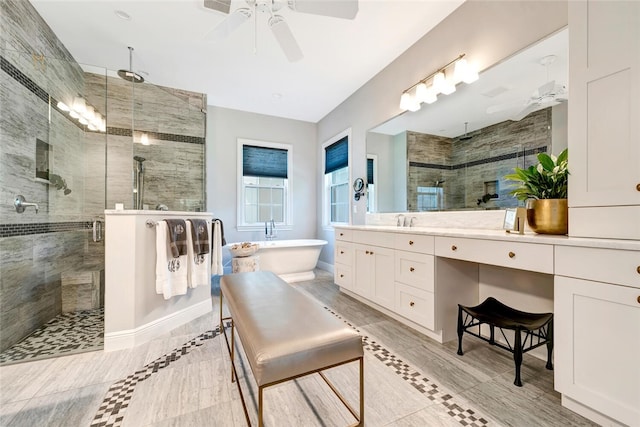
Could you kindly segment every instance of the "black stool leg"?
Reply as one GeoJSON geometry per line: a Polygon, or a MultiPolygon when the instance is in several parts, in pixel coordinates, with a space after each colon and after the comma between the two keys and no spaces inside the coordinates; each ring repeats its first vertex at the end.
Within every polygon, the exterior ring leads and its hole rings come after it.
{"type": "Polygon", "coordinates": [[[458,342],[458,347],[457,354],[459,355],[463,355],[462,345],[462,341],[464,330],[463,322],[462,317],[462,309],[459,304],[458,311],[458,322],[457,326],[458,342]]]}
{"type": "Polygon", "coordinates": [[[546,342],[548,357],[546,367],[546,369],[551,370],[553,370],[552,357],[553,345],[553,319],[551,319],[548,324],[547,329],[548,327],[547,334],[547,342],[546,342]]]}
{"type": "Polygon", "coordinates": [[[522,387],[521,377],[520,372],[523,356],[521,338],[521,331],[519,327],[515,331],[514,348],[515,374],[515,378],[514,385],[519,386],[517,387],[522,387]]]}
{"type": "Polygon", "coordinates": [[[490,345],[495,345],[495,341],[494,326],[493,324],[489,324],[490,328],[490,339],[489,341],[490,345]]]}

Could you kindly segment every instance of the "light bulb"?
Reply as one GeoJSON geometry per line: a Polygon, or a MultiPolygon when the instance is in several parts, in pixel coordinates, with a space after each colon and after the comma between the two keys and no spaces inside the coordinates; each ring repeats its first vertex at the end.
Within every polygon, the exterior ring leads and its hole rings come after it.
{"type": "Polygon", "coordinates": [[[456,62],[455,66],[454,75],[454,80],[456,83],[462,81],[468,84],[472,83],[479,78],[478,72],[465,60],[467,59],[462,58],[456,62]]]}
{"type": "Polygon", "coordinates": [[[413,98],[410,93],[406,92],[404,92],[401,97],[400,104],[400,108],[403,110],[409,110],[413,102],[413,98]]]}
{"type": "Polygon", "coordinates": [[[57,104],[57,108],[61,110],[66,112],[70,111],[70,109],[66,104],[61,101],[60,100],[57,104]]]}
{"type": "Polygon", "coordinates": [[[140,140],[143,145],[149,145],[150,143],[147,133],[142,133],[141,136],[140,140]]]}
{"type": "Polygon", "coordinates": [[[79,123],[81,123],[83,125],[88,125],[89,122],[83,117],[79,117],[78,119],[79,123]]]}
{"type": "Polygon", "coordinates": [[[72,109],[74,111],[80,115],[82,115],[86,110],[86,104],[85,100],[81,97],[80,98],[79,96],[74,98],[72,109]]]}
{"type": "Polygon", "coordinates": [[[94,118],[95,114],[95,111],[93,106],[89,105],[90,106],[87,106],[83,115],[83,116],[88,122],[92,122],[94,118]]]}

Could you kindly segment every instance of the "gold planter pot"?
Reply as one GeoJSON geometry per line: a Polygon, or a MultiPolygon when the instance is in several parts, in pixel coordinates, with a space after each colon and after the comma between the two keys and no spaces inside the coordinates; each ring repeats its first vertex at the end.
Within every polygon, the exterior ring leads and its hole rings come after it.
{"type": "Polygon", "coordinates": [[[538,199],[528,201],[527,214],[527,220],[530,228],[535,232],[541,234],[553,234],[560,235],[568,233],[568,208],[567,199],[538,199]]]}

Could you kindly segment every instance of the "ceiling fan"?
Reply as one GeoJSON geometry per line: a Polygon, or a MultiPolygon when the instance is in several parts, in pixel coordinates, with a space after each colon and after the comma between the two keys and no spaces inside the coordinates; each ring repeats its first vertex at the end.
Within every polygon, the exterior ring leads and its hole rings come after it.
{"type": "Polygon", "coordinates": [[[303,53],[283,16],[276,13],[286,6],[290,9],[298,12],[347,19],[354,19],[358,12],[358,0],[245,0],[248,7],[241,7],[230,13],[231,0],[204,0],[204,7],[228,14],[228,16],[205,36],[206,41],[218,41],[224,39],[242,24],[253,16],[262,13],[269,16],[268,24],[276,40],[290,62],[294,62],[303,59],[303,53]]]}
{"type": "Polygon", "coordinates": [[[568,100],[568,94],[566,86],[561,84],[557,84],[555,80],[549,80],[548,66],[556,60],[556,55],[548,55],[541,59],[540,64],[547,68],[547,82],[534,90],[530,97],[523,101],[517,101],[509,103],[494,105],[487,108],[486,113],[491,114],[515,108],[519,108],[518,112],[510,116],[510,120],[517,121],[522,119],[532,112],[545,108],[557,105],[568,100]]]}

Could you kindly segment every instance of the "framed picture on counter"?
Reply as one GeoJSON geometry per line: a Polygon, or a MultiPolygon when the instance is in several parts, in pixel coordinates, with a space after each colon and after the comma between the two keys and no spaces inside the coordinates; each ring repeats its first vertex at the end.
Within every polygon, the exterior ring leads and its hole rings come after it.
{"type": "Polygon", "coordinates": [[[515,208],[507,208],[505,211],[505,215],[503,224],[503,228],[508,232],[516,232],[520,234],[524,234],[525,223],[526,219],[526,209],[522,207],[515,208]]]}

